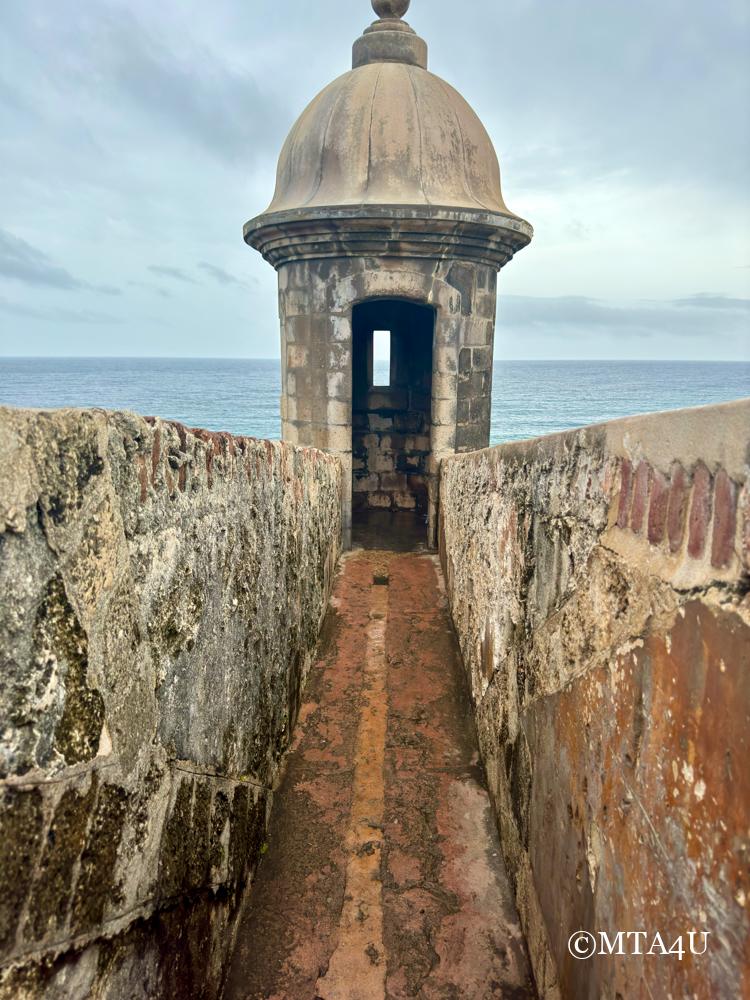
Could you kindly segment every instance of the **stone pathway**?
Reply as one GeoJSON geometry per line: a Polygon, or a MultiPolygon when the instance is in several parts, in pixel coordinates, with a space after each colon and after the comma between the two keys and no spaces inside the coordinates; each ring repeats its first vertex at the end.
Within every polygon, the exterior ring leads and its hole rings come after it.
{"type": "Polygon", "coordinates": [[[225,1000],[394,1000],[417,997],[429,1000],[477,1000],[534,998],[526,953],[503,863],[478,756],[457,645],[442,588],[439,564],[434,556],[360,551],[343,558],[317,661],[311,674],[284,780],[275,798],[268,848],[244,907],[225,1000]]]}

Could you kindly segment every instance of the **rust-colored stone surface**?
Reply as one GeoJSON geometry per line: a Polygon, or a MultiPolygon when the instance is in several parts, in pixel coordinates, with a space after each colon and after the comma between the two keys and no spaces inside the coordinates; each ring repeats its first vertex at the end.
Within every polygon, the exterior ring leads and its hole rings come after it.
{"type": "Polygon", "coordinates": [[[709,532],[711,509],[711,501],[712,479],[711,474],[703,462],[699,462],[694,470],[692,497],[689,518],[688,553],[693,558],[700,558],[704,551],[709,532]]]}
{"type": "Polygon", "coordinates": [[[525,949],[504,868],[477,749],[460,658],[434,556],[367,551],[347,556],[338,579],[319,660],[312,671],[284,781],[275,799],[267,851],[247,900],[226,995],[229,1000],[362,1000],[459,997],[475,1000],[534,997],[525,949]]]}
{"type": "MultiPolygon", "coordinates": [[[[667,516],[667,528],[670,551],[674,553],[679,551],[684,535],[686,510],[689,486],[687,476],[684,469],[680,463],[675,464],[671,477],[667,516]]],[[[626,527],[626,524],[621,524],[620,527],[626,527]]]]}
{"type": "Polygon", "coordinates": [[[503,849],[540,994],[552,998],[750,997],[750,822],[750,785],[745,764],[750,738],[750,603],[746,549],[750,519],[747,487],[750,404],[740,403],[635,418],[443,460],[441,479],[441,555],[454,620],[473,694],[479,741],[498,818],[503,849]],[[607,954],[583,960],[571,956],[567,940],[578,931],[615,938],[618,931],[662,935],[668,949],[680,935],[709,933],[705,955],[607,954]]]}
{"type": "Polygon", "coordinates": [[[632,505],[630,515],[630,526],[632,531],[637,533],[641,531],[648,504],[650,477],[650,469],[647,461],[641,461],[637,467],[634,482],[632,505]]]}
{"type": "Polygon", "coordinates": [[[750,779],[745,763],[750,751],[750,630],[739,614],[691,601],[630,653],[621,653],[556,694],[532,703],[523,720],[535,776],[523,805],[529,811],[530,864],[538,886],[553,885],[556,891],[539,895],[553,951],[562,956],[559,971],[562,995],[596,1000],[605,985],[622,996],[747,996],[750,989],[750,939],[747,932],[746,905],[750,890],[747,825],[750,779]],[[710,932],[705,956],[605,955],[584,962],[569,955],[566,941],[573,928],[591,932],[641,929],[660,932],[668,946],[691,930],[710,932]]]}
{"type": "Polygon", "coordinates": [[[660,545],[664,538],[666,526],[669,498],[669,480],[658,471],[654,471],[651,486],[651,493],[648,523],[648,540],[653,545],[660,545]]]}
{"type": "Polygon", "coordinates": [[[716,476],[715,487],[715,505],[711,560],[713,567],[722,568],[730,563],[735,550],[737,488],[725,471],[721,468],[716,476]]]}

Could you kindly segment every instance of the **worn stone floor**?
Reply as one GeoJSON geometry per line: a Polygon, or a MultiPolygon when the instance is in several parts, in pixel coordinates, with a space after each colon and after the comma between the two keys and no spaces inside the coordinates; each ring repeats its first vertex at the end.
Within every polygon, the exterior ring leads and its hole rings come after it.
{"type": "Polygon", "coordinates": [[[350,553],[342,562],[316,665],[311,673],[284,779],[275,799],[267,850],[245,905],[225,995],[228,1000],[393,1000],[410,997],[440,1000],[534,997],[527,956],[504,867],[477,751],[457,645],[442,588],[439,563],[433,555],[366,550],[350,553]]]}

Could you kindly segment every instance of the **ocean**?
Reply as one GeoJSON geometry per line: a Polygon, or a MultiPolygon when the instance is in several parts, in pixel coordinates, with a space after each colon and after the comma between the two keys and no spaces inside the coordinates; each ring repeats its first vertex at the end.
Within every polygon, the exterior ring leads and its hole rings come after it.
{"type": "MultiPolygon", "coordinates": [[[[27,407],[98,407],[128,410],[177,420],[187,425],[271,439],[280,437],[279,399],[280,371],[278,360],[218,359],[0,358],[0,404],[27,407]]],[[[532,361],[497,361],[494,369],[491,444],[522,439],[638,413],[695,406],[750,396],[750,362],[532,361]]]]}

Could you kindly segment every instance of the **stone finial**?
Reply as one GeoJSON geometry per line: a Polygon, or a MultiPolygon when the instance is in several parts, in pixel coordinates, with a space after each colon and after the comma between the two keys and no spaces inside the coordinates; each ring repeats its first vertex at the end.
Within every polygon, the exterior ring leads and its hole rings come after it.
{"type": "Polygon", "coordinates": [[[427,68],[427,45],[402,18],[410,6],[410,0],[371,0],[372,6],[379,19],[365,29],[363,35],[355,41],[353,48],[353,68],[380,62],[400,63],[427,68]]]}
{"type": "Polygon", "coordinates": [[[409,8],[410,4],[410,0],[372,0],[372,7],[380,19],[400,19],[405,15],[409,8]]]}

